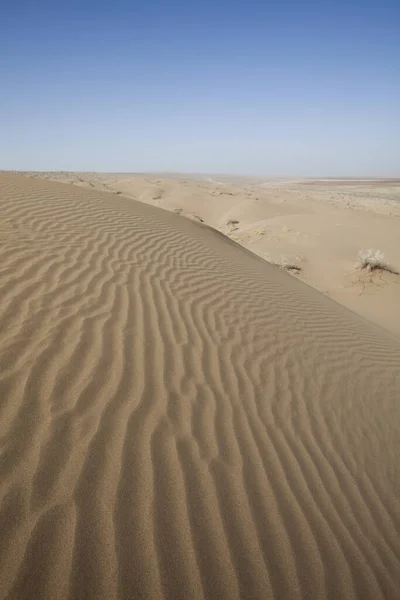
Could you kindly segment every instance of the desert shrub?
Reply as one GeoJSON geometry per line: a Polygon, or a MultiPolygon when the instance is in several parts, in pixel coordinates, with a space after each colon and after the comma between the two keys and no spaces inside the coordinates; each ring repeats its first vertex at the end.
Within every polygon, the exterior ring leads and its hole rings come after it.
{"type": "Polygon", "coordinates": [[[300,266],[290,261],[284,256],[282,255],[279,261],[268,261],[272,264],[290,273],[297,273],[301,271],[302,270],[300,266]]]}
{"type": "Polygon", "coordinates": [[[368,249],[363,249],[358,252],[357,259],[357,267],[360,269],[369,271],[380,270],[394,272],[394,271],[389,265],[386,261],[384,254],[380,250],[368,249]]]}

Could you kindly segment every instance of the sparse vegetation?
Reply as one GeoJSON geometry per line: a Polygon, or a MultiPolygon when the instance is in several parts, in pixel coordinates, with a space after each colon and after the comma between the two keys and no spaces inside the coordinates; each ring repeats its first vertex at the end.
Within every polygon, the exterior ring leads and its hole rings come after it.
{"type": "Polygon", "coordinates": [[[239,222],[240,221],[233,219],[231,219],[227,221],[227,225],[230,226],[234,226],[238,224],[239,222]]]}
{"type": "Polygon", "coordinates": [[[380,250],[368,249],[363,249],[358,252],[356,265],[356,270],[348,275],[351,286],[361,286],[361,290],[359,295],[362,295],[369,286],[376,286],[381,287],[390,281],[392,276],[397,277],[400,273],[387,263],[384,254],[380,250]]]}
{"type": "Polygon", "coordinates": [[[279,268],[288,272],[292,274],[295,274],[301,272],[302,268],[300,266],[293,262],[289,261],[286,257],[282,255],[279,261],[268,261],[273,265],[279,267],[279,268]]]}
{"type": "Polygon", "coordinates": [[[398,273],[386,262],[384,254],[380,250],[368,249],[363,249],[358,252],[357,259],[357,267],[362,270],[369,271],[369,272],[378,270],[382,271],[386,271],[392,273],[398,273]]]}

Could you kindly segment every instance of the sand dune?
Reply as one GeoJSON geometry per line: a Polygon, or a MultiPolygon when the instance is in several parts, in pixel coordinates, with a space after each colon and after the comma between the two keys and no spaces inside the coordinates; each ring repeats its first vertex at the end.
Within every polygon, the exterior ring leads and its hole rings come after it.
{"type": "Polygon", "coordinates": [[[400,347],[398,339],[230,241],[215,230],[154,207],[93,190],[15,176],[0,175],[0,409],[0,598],[10,600],[155,599],[398,600],[400,587],[400,347]]]}
{"type": "Polygon", "coordinates": [[[299,180],[287,179],[253,180],[242,177],[231,178],[218,176],[216,181],[209,177],[196,175],[77,173],[69,172],[27,173],[31,177],[48,178],[79,186],[124,196],[167,209],[197,221],[201,220],[266,260],[275,263],[292,263],[298,267],[296,275],[302,280],[345,306],[400,336],[400,276],[381,272],[365,275],[355,268],[358,251],[370,248],[382,251],[391,267],[400,273],[400,180],[339,180],[299,180]]]}

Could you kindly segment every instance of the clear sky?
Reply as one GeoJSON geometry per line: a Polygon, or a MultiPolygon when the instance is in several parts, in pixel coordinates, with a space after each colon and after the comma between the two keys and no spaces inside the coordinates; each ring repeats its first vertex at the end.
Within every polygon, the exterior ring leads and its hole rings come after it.
{"type": "Polygon", "coordinates": [[[6,0],[2,3],[0,23],[0,169],[43,170],[173,171],[258,174],[288,176],[400,176],[400,0],[317,1],[311,0],[203,0],[81,1],[56,2],[6,0]]]}

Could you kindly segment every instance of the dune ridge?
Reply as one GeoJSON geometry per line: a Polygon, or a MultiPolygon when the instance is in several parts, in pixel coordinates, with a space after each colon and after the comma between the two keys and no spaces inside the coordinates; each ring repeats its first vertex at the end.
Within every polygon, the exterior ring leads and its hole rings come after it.
{"type": "Polygon", "coordinates": [[[397,339],[208,228],[152,206],[90,190],[18,176],[0,175],[0,410],[0,599],[217,599],[398,599],[400,585],[400,405],[400,348],[397,339]]]}
{"type": "Polygon", "coordinates": [[[296,267],[290,271],[303,281],[356,313],[396,334],[400,340],[400,323],[398,307],[400,303],[400,277],[395,273],[400,271],[399,219],[400,215],[400,180],[370,179],[353,180],[259,179],[221,176],[217,178],[201,175],[148,173],[144,174],[61,172],[24,172],[25,177],[47,179],[90,189],[120,195],[169,210],[196,221],[204,222],[267,261],[287,268],[289,264],[296,267]],[[357,268],[357,258],[359,251],[367,249],[383,252],[392,272],[377,271],[372,275],[357,268]]]}

